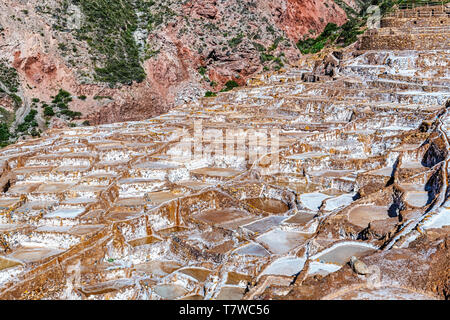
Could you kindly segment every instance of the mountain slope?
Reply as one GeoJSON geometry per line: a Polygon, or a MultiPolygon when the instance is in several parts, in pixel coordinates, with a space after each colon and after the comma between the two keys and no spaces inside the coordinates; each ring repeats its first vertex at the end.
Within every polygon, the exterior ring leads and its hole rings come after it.
{"type": "MultiPolygon", "coordinates": [[[[191,1],[159,0],[61,0],[27,1],[5,0],[0,5],[0,75],[12,70],[16,85],[13,92],[0,92],[0,103],[10,120],[15,117],[14,129],[21,124],[32,108],[37,110],[24,133],[29,133],[35,128],[35,134],[49,127],[59,127],[67,125],[106,123],[147,118],[161,113],[176,105],[204,96],[206,91],[219,91],[229,80],[232,85],[243,85],[248,77],[265,70],[279,69],[287,63],[295,62],[301,55],[295,44],[299,39],[319,34],[330,21],[341,26],[347,19],[348,8],[360,9],[360,4],[351,0],[346,2],[327,0],[205,0],[191,1]],[[59,108],[57,103],[50,104],[61,88],[72,94],[66,104],[59,108]]],[[[4,90],[5,78],[0,78],[4,90]]]]}

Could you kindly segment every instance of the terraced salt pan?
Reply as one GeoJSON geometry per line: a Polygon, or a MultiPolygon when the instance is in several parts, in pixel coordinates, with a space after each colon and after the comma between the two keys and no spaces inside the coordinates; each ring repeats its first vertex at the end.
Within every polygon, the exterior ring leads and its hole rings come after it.
{"type": "Polygon", "coordinates": [[[334,170],[322,169],[324,170],[311,171],[307,173],[311,176],[318,177],[344,177],[350,174],[354,173],[354,171],[352,170],[334,170]]]}
{"type": "Polygon", "coordinates": [[[15,267],[21,264],[22,264],[22,262],[14,259],[12,259],[5,257],[0,256],[0,272],[4,271],[3,270],[15,267]]]}
{"type": "Polygon", "coordinates": [[[13,194],[11,195],[20,194],[28,194],[35,190],[40,184],[41,183],[29,183],[25,182],[23,183],[17,183],[14,185],[8,190],[7,194],[13,194]]]}
{"type": "Polygon", "coordinates": [[[234,286],[227,285],[222,287],[219,293],[216,297],[215,300],[241,300],[245,292],[246,287],[234,286]]]}
{"type": "Polygon", "coordinates": [[[387,126],[380,128],[379,129],[379,130],[390,131],[407,131],[415,129],[415,127],[411,127],[399,125],[389,125],[391,126],[387,126]]]}
{"type": "Polygon", "coordinates": [[[199,214],[195,215],[195,219],[214,225],[220,225],[245,218],[249,216],[247,212],[237,209],[211,209],[213,210],[204,211],[199,214]]]}
{"type": "Polygon", "coordinates": [[[81,197],[77,197],[75,198],[71,198],[67,199],[63,202],[62,203],[63,205],[68,204],[85,204],[94,203],[99,200],[96,198],[81,197]]]}
{"type": "Polygon", "coordinates": [[[81,287],[80,291],[87,296],[94,295],[98,295],[112,292],[117,291],[133,284],[135,282],[131,279],[115,279],[117,280],[112,280],[92,285],[84,286],[81,287]]]}
{"type": "Polygon", "coordinates": [[[424,168],[424,167],[420,161],[404,161],[406,162],[402,162],[401,168],[409,169],[413,169],[424,168]]]}
{"type": "Polygon", "coordinates": [[[377,249],[376,247],[372,245],[367,243],[346,241],[335,244],[331,247],[324,250],[316,254],[309,259],[314,260],[323,263],[332,263],[337,265],[342,266],[348,262],[352,256],[360,256],[364,254],[377,249]]]}
{"type": "Polygon", "coordinates": [[[314,218],[315,214],[316,213],[313,213],[305,211],[298,211],[293,215],[291,216],[287,219],[283,221],[283,224],[304,225],[305,225],[314,218]]]}
{"type": "Polygon", "coordinates": [[[21,199],[19,198],[1,198],[0,201],[0,209],[6,209],[10,207],[12,205],[16,203],[21,199]]]}
{"type": "Polygon", "coordinates": [[[385,176],[389,177],[392,176],[393,168],[394,167],[384,167],[382,168],[368,172],[368,174],[372,175],[385,176]]]}
{"type": "Polygon", "coordinates": [[[132,179],[124,179],[119,182],[119,193],[121,197],[141,197],[148,193],[152,193],[162,189],[166,183],[165,181],[155,180],[149,179],[151,180],[144,179],[134,178],[132,179]]]}
{"type": "Polygon", "coordinates": [[[240,171],[229,168],[212,168],[204,167],[206,168],[202,168],[191,170],[192,175],[193,174],[202,175],[213,177],[225,178],[234,176],[242,172],[240,171]]]}
{"type": "Polygon", "coordinates": [[[213,184],[205,182],[199,181],[189,180],[185,180],[183,181],[177,181],[176,184],[183,187],[189,188],[195,190],[201,190],[201,189],[213,186],[213,184]]]}
{"type": "Polygon", "coordinates": [[[181,165],[177,163],[163,162],[140,162],[142,163],[137,163],[133,165],[134,168],[145,169],[176,169],[181,167],[181,165]]]}
{"type": "Polygon", "coordinates": [[[179,263],[175,261],[171,261],[167,260],[167,261],[152,260],[146,262],[134,265],[135,270],[152,276],[153,277],[163,277],[175,271],[181,267],[179,263]]]}
{"type": "Polygon", "coordinates": [[[145,193],[145,198],[151,203],[158,205],[181,197],[185,194],[180,192],[166,191],[154,191],[156,192],[145,193]]]}
{"type": "Polygon", "coordinates": [[[74,186],[74,183],[52,182],[54,183],[44,183],[39,186],[35,191],[35,192],[40,193],[60,193],[68,189],[73,186],[74,186]]]}
{"type": "Polygon", "coordinates": [[[187,268],[182,268],[178,270],[177,269],[177,273],[180,273],[188,276],[196,281],[201,282],[205,282],[208,277],[212,272],[212,270],[204,268],[198,267],[185,267],[187,268]]]}

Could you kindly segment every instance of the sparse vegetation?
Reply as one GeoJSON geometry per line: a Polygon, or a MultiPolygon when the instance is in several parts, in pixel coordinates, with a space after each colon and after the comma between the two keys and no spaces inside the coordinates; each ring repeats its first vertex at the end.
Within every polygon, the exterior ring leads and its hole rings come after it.
{"type": "Polygon", "coordinates": [[[225,87],[220,91],[223,92],[229,91],[236,87],[240,87],[239,86],[237,82],[233,80],[232,80],[225,82],[225,87]]]}
{"type": "Polygon", "coordinates": [[[133,34],[137,30],[138,24],[138,20],[135,9],[136,1],[128,0],[72,0],[74,4],[77,4],[81,9],[85,17],[84,23],[80,30],[77,30],[77,38],[80,40],[86,40],[96,55],[93,59],[95,64],[96,79],[102,82],[106,82],[113,86],[118,83],[125,84],[130,84],[134,81],[141,82],[145,79],[146,74],[140,63],[139,49],[133,34]]]}

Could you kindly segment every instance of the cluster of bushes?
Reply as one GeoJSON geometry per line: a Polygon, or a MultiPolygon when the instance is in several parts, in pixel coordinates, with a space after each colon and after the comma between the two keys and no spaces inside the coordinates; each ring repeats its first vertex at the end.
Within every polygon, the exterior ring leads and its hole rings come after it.
{"type": "Polygon", "coordinates": [[[96,76],[96,80],[109,83],[112,87],[118,83],[125,84],[130,84],[134,81],[141,82],[145,79],[146,75],[144,70],[140,62],[139,48],[133,35],[138,26],[138,19],[135,10],[135,2],[130,0],[73,0],[74,3],[80,6],[85,18],[84,24],[77,32],[77,38],[80,40],[86,40],[96,56],[93,59],[95,64],[101,59],[101,66],[95,67],[96,76]]]}
{"type": "Polygon", "coordinates": [[[338,35],[339,28],[336,24],[332,23],[328,23],[323,31],[318,37],[314,38],[310,38],[303,40],[298,41],[297,46],[301,52],[303,54],[316,53],[322,50],[327,42],[331,42],[335,40],[338,35]]]}
{"type": "Polygon", "coordinates": [[[217,96],[217,93],[211,91],[207,91],[205,94],[205,97],[213,97],[217,96]]]}
{"type": "MultiPolygon", "coordinates": [[[[0,61],[0,81],[6,88],[9,92],[9,96],[13,101],[17,109],[22,104],[22,100],[16,93],[18,92],[18,88],[20,84],[17,72],[13,67],[8,67],[6,63],[0,61]]],[[[4,92],[0,87],[0,93],[4,92]]]]}
{"type": "MultiPolygon", "coordinates": [[[[8,94],[13,101],[16,108],[20,107],[22,100],[16,93],[20,84],[17,72],[13,67],[9,67],[6,62],[0,60],[0,81],[7,91],[6,93],[1,87],[0,89],[0,93],[8,94]]],[[[8,145],[12,136],[10,132],[10,125],[14,119],[14,113],[6,110],[7,109],[0,108],[0,113],[2,116],[2,120],[0,123],[0,147],[4,147],[8,145]]]]}
{"type": "MultiPolygon", "coordinates": [[[[256,50],[260,52],[260,60],[263,65],[267,63],[268,62],[274,62],[273,70],[277,70],[281,69],[284,65],[282,58],[284,55],[284,53],[280,53],[277,57],[273,53],[273,51],[277,49],[279,44],[283,39],[282,37],[278,37],[271,46],[266,49],[264,46],[259,43],[255,42],[253,42],[253,46],[254,46],[256,50]]],[[[269,70],[268,66],[264,66],[264,70],[269,70]]]]}
{"type": "Polygon", "coordinates": [[[64,115],[71,120],[78,118],[82,115],[80,112],[76,112],[69,109],[69,103],[74,100],[69,92],[62,89],[60,89],[57,95],[53,97],[51,105],[43,104],[44,110],[44,115],[48,117],[64,115]],[[55,108],[58,110],[55,112],[55,108]]]}
{"type": "Polygon", "coordinates": [[[135,1],[134,5],[140,13],[141,17],[139,22],[144,28],[150,32],[166,22],[167,20],[176,15],[169,7],[160,3],[151,0],[149,1],[135,1]]]}
{"type": "Polygon", "coordinates": [[[36,109],[31,109],[29,113],[25,116],[24,121],[17,126],[16,133],[19,134],[30,134],[34,137],[40,135],[38,129],[37,131],[38,124],[35,118],[38,112],[36,109]]]}
{"type": "Polygon", "coordinates": [[[2,148],[8,145],[9,144],[10,134],[8,125],[5,123],[0,123],[0,147],[2,147],[2,148]]]}
{"type": "MultiPolygon", "coordinates": [[[[230,80],[226,82],[224,87],[219,91],[222,92],[226,92],[231,90],[234,88],[239,87],[238,83],[237,82],[233,80],[230,80]]],[[[217,94],[216,92],[208,91],[205,93],[205,97],[213,97],[217,96],[217,94]]]]}
{"type": "MultiPolygon", "coordinates": [[[[324,30],[318,37],[301,40],[297,43],[297,46],[303,54],[316,53],[322,50],[325,45],[334,44],[343,46],[347,46],[357,41],[357,36],[362,33],[361,28],[365,25],[367,17],[365,16],[365,12],[369,4],[380,6],[382,16],[393,9],[394,5],[411,4],[418,6],[428,3],[428,1],[422,0],[373,0],[364,4],[359,15],[341,0],[335,0],[337,4],[342,7],[350,18],[345,24],[340,27],[333,23],[329,23],[324,30]]],[[[446,0],[443,2],[450,2],[450,0],[446,0]]]]}
{"type": "Polygon", "coordinates": [[[322,33],[318,37],[314,38],[309,38],[304,40],[300,40],[296,45],[303,54],[316,53],[322,50],[325,45],[329,45],[334,44],[343,46],[347,46],[357,41],[357,35],[362,34],[361,28],[365,23],[365,19],[357,19],[351,18],[344,24],[340,27],[333,23],[328,23],[322,33]]]}
{"type": "MultiPolygon", "coordinates": [[[[373,0],[370,2],[364,2],[359,13],[356,12],[347,5],[341,0],[335,0],[335,2],[345,10],[349,19],[345,24],[340,27],[333,23],[329,23],[321,34],[317,37],[300,40],[297,44],[297,46],[303,54],[314,53],[321,51],[325,45],[330,45],[347,46],[357,41],[357,36],[362,33],[361,29],[365,24],[367,19],[366,12],[367,8],[370,4],[379,6],[382,15],[390,11],[395,6],[393,5],[412,4],[419,5],[427,3],[427,1],[417,0],[373,0]]],[[[449,2],[450,0],[445,0],[449,2]]]]}

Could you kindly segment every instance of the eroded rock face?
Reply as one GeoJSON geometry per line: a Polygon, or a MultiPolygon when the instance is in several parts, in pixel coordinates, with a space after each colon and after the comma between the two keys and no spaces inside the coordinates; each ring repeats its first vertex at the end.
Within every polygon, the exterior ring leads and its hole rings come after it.
{"type": "MultiPolygon", "coordinates": [[[[302,62],[302,67],[262,75],[249,80],[247,86],[188,103],[149,120],[50,130],[42,138],[20,142],[0,150],[0,208],[0,299],[276,299],[447,299],[449,294],[449,210],[448,161],[450,118],[448,113],[449,69],[445,63],[450,49],[429,51],[393,50],[360,51],[342,50],[334,77],[320,77],[314,82],[302,81],[313,72],[315,57],[302,62]],[[352,258],[362,264],[353,270],[348,262],[352,258]]],[[[182,79],[183,73],[169,73],[172,64],[166,63],[157,72],[168,72],[170,79],[182,79]]],[[[119,107],[108,116],[118,118],[119,107]]],[[[443,32],[441,27],[425,31],[443,32]]]]}

